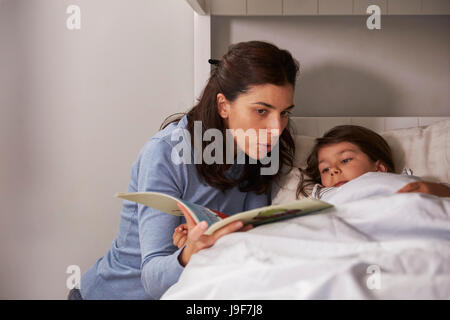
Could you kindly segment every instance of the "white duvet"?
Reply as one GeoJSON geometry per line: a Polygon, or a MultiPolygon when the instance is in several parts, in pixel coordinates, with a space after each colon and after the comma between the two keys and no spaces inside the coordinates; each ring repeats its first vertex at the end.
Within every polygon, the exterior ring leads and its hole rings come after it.
{"type": "Polygon", "coordinates": [[[248,232],[231,234],[221,238],[213,247],[201,251],[193,256],[177,282],[163,295],[162,299],[450,299],[450,199],[415,193],[395,194],[398,189],[419,178],[385,173],[368,173],[326,194],[323,200],[332,203],[334,207],[309,216],[300,217],[257,227],[248,232]]]}

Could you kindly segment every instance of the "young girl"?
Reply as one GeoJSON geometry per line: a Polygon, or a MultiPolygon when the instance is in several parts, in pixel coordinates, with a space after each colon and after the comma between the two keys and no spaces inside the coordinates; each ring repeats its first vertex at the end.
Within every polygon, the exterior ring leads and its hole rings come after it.
{"type": "MultiPolygon", "coordinates": [[[[344,184],[368,172],[388,172],[395,173],[395,168],[390,147],[384,139],[376,133],[364,127],[353,125],[341,125],[333,128],[326,133],[323,137],[316,139],[316,143],[307,160],[307,169],[301,170],[307,178],[300,180],[297,190],[296,196],[299,197],[300,193],[307,197],[307,188],[313,186],[311,197],[319,199],[327,192],[344,184]]],[[[442,184],[429,182],[420,181],[408,184],[396,192],[419,192],[431,194],[443,197],[450,197],[450,188],[442,184]]],[[[403,174],[411,175],[412,171],[409,169],[404,169],[403,174]]]]}

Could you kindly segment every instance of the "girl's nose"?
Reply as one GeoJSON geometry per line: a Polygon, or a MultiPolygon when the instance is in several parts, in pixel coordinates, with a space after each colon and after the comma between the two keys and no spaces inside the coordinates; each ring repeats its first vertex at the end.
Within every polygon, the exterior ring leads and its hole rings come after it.
{"type": "Polygon", "coordinates": [[[331,175],[337,174],[341,171],[337,168],[333,168],[332,170],[331,168],[331,175]]]}

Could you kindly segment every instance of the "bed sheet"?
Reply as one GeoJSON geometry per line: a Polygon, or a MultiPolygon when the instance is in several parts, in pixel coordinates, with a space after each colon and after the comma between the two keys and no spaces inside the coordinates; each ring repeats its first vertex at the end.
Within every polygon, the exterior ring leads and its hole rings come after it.
{"type": "Polygon", "coordinates": [[[450,299],[450,199],[416,193],[396,194],[395,192],[408,182],[417,181],[417,177],[378,173],[369,173],[347,183],[327,195],[326,200],[335,206],[310,215],[257,227],[245,233],[234,233],[219,239],[213,247],[201,251],[193,256],[177,282],[163,295],[161,299],[450,299]]]}

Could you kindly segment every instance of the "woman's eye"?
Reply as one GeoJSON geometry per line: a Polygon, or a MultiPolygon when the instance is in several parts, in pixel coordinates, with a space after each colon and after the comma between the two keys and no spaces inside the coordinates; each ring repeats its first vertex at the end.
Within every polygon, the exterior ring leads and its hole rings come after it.
{"type": "Polygon", "coordinates": [[[352,160],[352,158],[348,158],[341,161],[344,163],[346,163],[352,160]]]}
{"type": "Polygon", "coordinates": [[[282,116],[286,117],[290,117],[292,113],[289,111],[283,111],[282,114],[282,116]]]}
{"type": "Polygon", "coordinates": [[[268,111],[264,109],[257,109],[256,112],[260,115],[262,115],[266,113],[268,111]]]}

